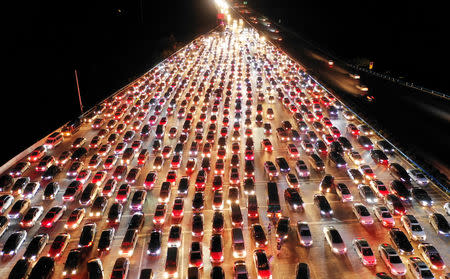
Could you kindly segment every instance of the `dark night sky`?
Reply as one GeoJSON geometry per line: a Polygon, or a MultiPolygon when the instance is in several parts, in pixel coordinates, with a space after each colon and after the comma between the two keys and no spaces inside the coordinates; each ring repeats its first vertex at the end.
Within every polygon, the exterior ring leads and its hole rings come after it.
{"type": "MultiPolygon", "coordinates": [[[[87,109],[124,85],[133,78],[147,70],[161,59],[161,51],[168,46],[168,38],[172,33],[178,42],[186,42],[198,35],[211,29],[215,24],[215,12],[212,0],[194,0],[158,1],[142,0],[116,1],[38,1],[30,2],[14,1],[13,7],[3,8],[4,24],[3,41],[8,49],[4,54],[4,67],[8,73],[4,75],[3,108],[0,112],[2,123],[4,143],[0,157],[0,165],[67,121],[79,115],[79,107],[74,79],[74,68],[79,71],[80,83],[84,105],[87,109]],[[141,18],[140,2],[143,6],[141,18]]],[[[413,77],[447,91],[449,87],[447,75],[430,69],[437,65],[446,67],[447,56],[443,50],[446,37],[443,10],[431,5],[427,7],[415,6],[409,2],[407,6],[394,6],[390,3],[360,1],[355,5],[345,2],[335,2],[330,7],[328,1],[272,1],[255,0],[249,1],[273,18],[282,18],[282,22],[297,30],[300,34],[343,57],[360,56],[374,58],[376,66],[408,73],[413,77]]]]}

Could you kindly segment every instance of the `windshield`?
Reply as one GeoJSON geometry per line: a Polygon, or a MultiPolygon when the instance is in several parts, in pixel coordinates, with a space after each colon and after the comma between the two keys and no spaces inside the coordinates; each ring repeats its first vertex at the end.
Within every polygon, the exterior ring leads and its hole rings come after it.
{"type": "Polygon", "coordinates": [[[330,230],[329,233],[330,231],[331,238],[333,243],[343,243],[343,241],[340,235],[337,230],[330,230]]]}
{"type": "Polygon", "coordinates": [[[402,262],[399,256],[391,256],[390,258],[390,262],[394,264],[402,263],[402,262]]]}
{"type": "Polygon", "coordinates": [[[381,214],[383,218],[391,218],[392,217],[390,213],[388,212],[384,212],[381,214]]]}
{"type": "Polygon", "coordinates": [[[310,230],[301,230],[300,235],[303,236],[311,236],[311,234],[310,230]]]}
{"type": "Polygon", "coordinates": [[[364,248],[363,250],[362,248],[362,254],[365,256],[373,256],[373,252],[372,249],[368,248],[364,248]]]}
{"type": "Polygon", "coordinates": [[[415,232],[422,231],[422,227],[419,225],[412,225],[411,228],[412,231],[417,231],[415,232]]]}

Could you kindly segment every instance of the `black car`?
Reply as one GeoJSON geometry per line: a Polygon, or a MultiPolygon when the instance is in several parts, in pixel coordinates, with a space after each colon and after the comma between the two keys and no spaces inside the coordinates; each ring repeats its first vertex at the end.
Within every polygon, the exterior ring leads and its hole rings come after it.
{"type": "Polygon", "coordinates": [[[251,195],[255,193],[255,185],[254,178],[252,177],[248,177],[250,178],[246,178],[243,183],[244,193],[248,195],[250,194],[251,195]]]}
{"type": "Polygon", "coordinates": [[[345,137],[342,136],[338,138],[338,142],[340,143],[342,148],[343,148],[344,151],[349,151],[353,150],[353,147],[349,140],[345,137]]]}
{"type": "Polygon", "coordinates": [[[314,197],[314,202],[319,209],[320,210],[320,214],[324,216],[330,216],[333,214],[333,210],[332,210],[330,205],[328,201],[324,195],[319,194],[315,194],[314,197]]]}
{"type": "Polygon", "coordinates": [[[410,202],[412,199],[411,193],[405,185],[399,180],[393,180],[390,185],[391,191],[395,194],[403,201],[410,202]]]}
{"type": "Polygon", "coordinates": [[[341,155],[342,157],[344,154],[344,150],[340,142],[336,141],[333,141],[330,145],[330,152],[335,152],[341,155]]]}
{"type": "Polygon", "coordinates": [[[77,274],[83,263],[83,253],[81,249],[72,249],[68,254],[64,267],[62,275],[65,277],[66,276],[72,276],[76,274],[77,274]]]}
{"type": "Polygon", "coordinates": [[[197,191],[196,193],[195,191],[194,197],[192,201],[192,207],[194,212],[200,212],[202,209],[203,211],[204,203],[204,197],[203,192],[201,192],[197,191]]]}
{"type": "Polygon", "coordinates": [[[82,147],[81,147],[77,149],[73,152],[73,153],[71,157],[72,161],[81,161],[87,156],[87,152],[88,152],[86,148],[82,147]]]}
{"type": "Polygon", "coordinates": [[[19,259],[11,270],[9,275],[8,278],[9,279],[20,279],[27,278],[27,277],[31,270],[30,271],[31,264],[32,262],[27,259],[19,259]]]}
{"type": "Polygon", "coordinates": [[[276,162],[278,166],[279,167],[281,172],[285,172],[286,173],[290,171],[290,168],[288,163],[284,157],[277,157],[276,160],[276,162]]]}
{"type": "Polygon", "coordinates": [[[215,211],[213,216],[212,227],[213,233],[220,233],[223,231],[224,227],[224,217],[223,213],[219,211],[215,211]]]}
{"type": "Polygon", "coordinates": [[[47,234],[41,234],[34,236],[27,247],[23,256],[23,259],[27,259],[28,260],[33,261],[38,258],[39,254],[41,253],[48,241],[49,237],[47,234]]]}
{"type": "Polygon", "coordinates": [[[142,269],[140,273],[139,279],[153,279],[153,270],[151,269],[142,269]]]}
{"type": "Polygon", "coordinates": [[[408,173],[407,172],[400,164],[396,163],[392,163],[389,165],[389,169],[392,176],[396,179],[400,180],[405,183],[410,184],[411,180],[410,182],[411,179],[408,173]]]}
{"type": "Polygon", "coordinates": [[[92,204],[91,210],[89,214],[89,217],[94,218],[99,218],[104,215],[103,214],[106,208],[107,204],[108,201],[106,197],[102,196],[98,196],[100,197],[96,197],[92,204]]]}
{"type": "Polygon", "coordinates": [[[197,213],[193,215],[192,220],[192,232],[193,236],[199,237],[203,236],[204,232],[203,225],[203,215],[197,213]]]}
{"type": "Polygon", "coordinates": [[[43,197],[44,200],[51,200],[55,199],[57,193],[59,192],[60,188],[59,183],[57,182],[50,182],[45,188],[44,190],[43,197]]]}
{"type": "Polygon", "coordinates": [[[162,235],[161,231],[157,230],[153,230],[151,233],[150,238],[150,240],[148,244],[147,254],[153,256],[157,256],[160,254],[161,250],[161,243],[162,235]]]}
{"type": "Polygon", "coordinates": [[[3,174],[5,175],[0,176],[0,192],[5,192],[9,191],[12,186],[13,186],[14,180],[12,176],[8,174],[3,174]]]}
{"type": "Polygon", "coordinates": [[[96,224],[94,223],[84,224],[80,237],[78,247],[81,248],[92,248],[96,233],[96,224]]]}
{"type": "Polygon", "coordinates": [[[364,148],[367,149],[371,149],[373,148],[373,144],[371,140],[366,136],[358,136],[357,141],[358,139],[359,144],[364,148]]]}
{"type": "Polygon", "coordinates": [[[221,266],[214,266],[211,271],[211,279],[223,279],[225,278],[225,274],[224,271],[221,266]]]}
{"type": "Polygon", "coordinates": [[[422,205],[423,206],[432,206],[434,203],[432,199],[424,189],[416,187],[414,187],[411,191],[412,195],[416,201],[422,205]]]}
{"type": "Polygon", "coordinates": [[[108,214],[107,223],[108,221],[109,225],[115,225],[119,224],[122,215],[123,209],[123,205],[119,203],[113,203],[110,208],[108,214]]]}
{"type": "Polygon", "coordinates": [[[13,185],[11,189],[11,192],[14,194],[19,194],[23,193],[23,191],[26,185],[30,182],[30,178],[28,177],[22,177],[18,179],[17,179],[13,185]]]}
{"type": "Polygon", "coordinates": [[[330,192],[334,186],[334,178],[332,175],[328,174],[326,174],[322,179],[319,185],[319,190],[323,192],[330,192]]]}
{"type": "Polygon", "coordinates": [[[103,266],[101,260],[97,258],[93,258],[95,259],[92,259],[87,262],[87,266],[88,278],[91,279],[103,279],[104,277],[103,266]]]}
{"type": "Polygon", "coordinates": [[[449,236],[450,234],[450,226],[444,215],[443,215],[439,213],[433,213],[429,215],[429,221],[432,226],[436,231],[439,234],[441,234],[445,236],[449,236]]]}
{"type": "Polygon", "coordinates": [[[43,256],[37,262],[32,269],[29,275],[28,279],[48,279],[52,277],[54,272],[55,266],[55,262],[53,258],[49,257],[43,256]]]}
{"type": "Polygon", "coordinates": [[[310,277],[310,273],[309,269],[308,264],[304,263],[299,263],[297,266],[296,272],[296,276],[295,279],[309,279],[310,277]]]}
{"type": "Polygon", "coordinates": [[[402,256],[403,254],[410,255],[414,253],[414,249],[410,242],[409,241],[405,233],[398,228],[393,228],[389,231],[389,235],[393,243],[397,248],[402,256]]]}
{"type": "Polygon", "coordinates": [[[387,164],[388,162],[388,158],[385,153],[381,150],[377,149],[374,149],[370,151],[370,155],[374,162],[378,164],[387,164]]]}
{"type": "Polygon", "coordinates": [[[278,221],[276,227],[276,236],[278,240],[283,240],[287,239],[289,231],[289,227],[290,221],[289,217],[281,217],[278,221]]]}
{"type": "Polygon", "coordinates": [[[331,151],[329,154],[330,161],[331,161],[337,166],[335,167],[342,168],[340,167],[344,168],[347,167],[347,164],[345,160],[340,153],[335,151],[331,151]]]}
{"type": "Polygon", "coordinates": [[[134,214],[133,215],[129,223],[127,231],[128,230],[133,229],[137,231],[139,231],[142,229],[145,220],[144,215],[142,212],[138,212],[134,214]]]}
{"type": "Polygon", "coordinates": [[[115,231],[115,229],[113,228],[108,228],[110,229],[103,230],[100,236],[99,242],[98,243],[97,250],[100,254],[102,253],[110,250],[114,235],[115,231]]]}
{"type": "Polygon", "coordinates": [[[392,145],[385,140],[381,140],[377,142],[378,147],[380,147],[382,151],[388,154],[391,154],[395,152],[395,150],[392,145]]]}
{"type": "Polygon", "coordinates": [[[42,175],[42,179],[44,180],[48,180],[52,179],[61,172],[61,168],[59,166],[53,165],[52,164],[42,175]]]}
{"type": "Polygon", "coordinates": [[[295,210],[299,209],[303,209],[303,205],[304,203],[297,189],[295,188],[286,188],[284,194],[285,199],[291,207],[295,210]]]}
{"type": "Polygon", "coordinates": [[[187,177],[182,177],[179,182],[178,187],[178,194],[181,195],[187,195],[189,187],[189,178],[187,177]]]}
{"type": "Polygon", "coordinates": [[[2,251],[0,253],[1,256],[14,256],[20,248],[24,241],[27,235],[27,232],[23,230],[19,231],[17,231],[11,234],[8,238],[4,244],[2,251]]]}

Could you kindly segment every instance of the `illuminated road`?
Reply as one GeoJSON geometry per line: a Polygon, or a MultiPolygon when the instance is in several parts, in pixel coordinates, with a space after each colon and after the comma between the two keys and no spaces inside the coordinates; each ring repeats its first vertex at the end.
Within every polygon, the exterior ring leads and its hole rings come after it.
{"type": "MultiPolygon", "coordinates": [[[[165,103],[157,122],[164,116],[168,117],[162,146],[168,145],[175,148],[186,117],[178,118],[177,114],[187,93],[192,89],[192,94],[185,109],[196,107],[188,139],[184,144],[182,166],[177,172],[177,179],[187,174],[185,168],[189,155],[189,148],[194,139],[196,125],[200,120],[200,107],[207,107],[207,117],[204,125],[203,140],[205,140],[215,98],[214,94],[205,102],[205,89],[199,93],[200,101],[197,106],[192,102],[208,66],[211,72],[204,82],[206,89],[214,72],[218,70],[212,89],[218,88],[221,73],[225,73],[224,85],[232,83],[230,102],[229,126],[223,191],[226,199],[228,192],[229,163],[231,156],[231,137],[234,121],[241,122],[240,133],[240,178],[244,178],[244,160],[245,140],[244,135],[245,103],[248,99],[243,80],[248,68],[252,92],[251,115],[255,157],[255,184],[260,216],[259,222],[267,230],[270,220],[266,217],[267,203],[267,176],[264,170],[263,162],[283,155],[288,161],[292,170],[295,174],[295,160],[288,157],[287,143],[278,141],[275,130],[285,120],[289,120],[297,128],[292,114],[276,96],[276,88],[281,88],[280,82],[276,86],[269,84],[267,77],[262,70],[263,83],[261,92],[257,90],[258,68],[265,65],[247,66],[245,62],[248,56],[262,58],[265,53],[269,62],[276,64],[273,58],[278,57],[278,72],[285,79],[287,67],[286,58],[272,51],[272,46],[256,37],[254,30],[246,29],[239,36],[240,26],[225,34],[214,32],[205,35],[196,41],[198,50],[192,44],[165,61],[140,81],[144,80],[158,71],[162,73],[160,77],[161,93],[157,96],[157,87],[145,89],[143,101],[148,103],[153,97],[158,101],[172,84],[174,75],[181,75],[179,80],[188,79],[184,89],[179,82],[174,85],[172,93],[165,103]],[[263,122],[271,122],[273,134],[265,136],[263,127],[255,124],[257,103],[263,105],[263,122]],[[167,115],[167,108],[177,89],[181,92],[173,115],[167,115]],[[238,91],[242,92],[242,116],[240,120],[236,119],[235,106],[238,91]],[[261,140],[267,137],[273,142],[274,151],[269,153],[261,149],[261,140]],[[237,69],[242,64],[242,90],[238,90],[237,69]],[[173,139],[168,138],[168,132],[171,127],[178,127],[178,137],[173,139]],[[232,59],[236,61],[235,80],[230,79],[232,59]],[[275,119],[267,120],[267,107],[275,110],[275,119]],[[265,96],[263,101],[257,100],[260,92],[265,96]],[[269,96],[274,94],[274,103],[269,103],[269,96]],[[179,62],[178,67],[174,66],[175,61],[179,62]],[[199,73],[195,83],[195,73],[199,73]],[[247,43],[249,52],[245,53],[247,43]],[[172,70],[173,76],[167,75],[172,70]]],[[[377,220],[373,226],[364,227],[358,222],[351,209],[351,203],[342,203],[335,193],[328,193],[327,197],[334,211],[333,219],[321,218],[318,209],[313,203],[313,194],[318,193],[318,185],[324,174],[311,170],[311,178],[300,180],[300,192],[305,204],[304,212],[293,212],[287,205],[283,197],[284,190],[289,187],[282,173],[277,180],[283,216],[290,216],[291,228],[287,242],[283,245],[279,256],[276,256],[276,242],[273,228],[269,240],[268,255],[275,255],[270,263],[273,279],[294,278],[296,265],[300,262],[308,262],[313,278],[368,278],[375,273],[388,270],[377,254],[378,264],[373,268],[367,268],[362,265],[355,251],[349,248],[346,256],[335,256],[325,242],[322,228],[326,225],[334,225],[340,232],[348,248],[355,237],[365,237],[374,249],[382,242],[389,242],[387,231],[377,220]],[[309,222],[314,244],[310,249],[300,246],[297,238],[295,224],[299,220],[309,222]]],[[[163,229],[162,249],[160,257],[149,257],[146,253],[150,233],[153,228],[153,217],[161,185],[170,169],[170,159],[166,159],[158,177],[155,188],[149,192],[143,209],[145,216],[145,225],[139,233],[139,239],[133,254],[128,278],[137,278],[141,269],[152,268],[158,278],[162,278],[166,257],[168,234],[172,221],[170,217],[173,201],[177,194],[177,187],[172,187],[171,198],[167,207],[168,211],[163,229]]],[[[197,168],[191,176],[189,192],[184,204],[185,212],[181,223],[183,231],[177,270],[181,278],[186,278],[190,245],[193,240],[191,229],[192,199],[195,191],[194,182],[201,164],[197,164],[197,168]]],[[[41,229],[38,224],[28,231],[28,237],[16,256],[0,266],[0,278],[6,278],[15,262],[21,257],[32,236],[44,232],[49,233],[50,241],[41,255],[46,255],[51,243],[58,233],[65,231],[64,224],[72,210],[80,206],[76,201],[68,204],[63,218],[49,231],[41,229]]],[[[211,267],[209,248],[212,224],[212,170],[208,176],[205,192],[203,251],[203,278],[208,278],[211,267]]],[[[450,259],[448,238],[438,236],[428,222],[429,209],[423,208],[414,201],[408,212],[415,215],[424,227],[428,237],[427,241],[437,246],[447,263],[450,259]]],[[[124,207],[124,214],[115,235],[111,252],[101,257],[106,279],[110,276],[115,259],[119,257],[119,248],[131,217],[129,206],[131,195],[124,207]]],[[[362,149],[356,140],[345,131],[347,123],[340,110],[338,118],[330,120],[362,155],[365,162],[371,166],[378,178],[387,184],[394,180],[386,168],[375,164],[367,151],[362,149]]],[[[243,228],[247,253],[245,260],[251,278],[257,278],[253,257],[254,244],[249,234],[249,226],[253,223],[247,219],[246,198],[241,186],[240,203],[244,219],[243,228]]],[[[224,245],[224,261],[221,265],[229,278],[233,272],[233,258],[231,244],[231,216],[229,207],[226,203],[223,212],[225,216],[224,245]]],[[[44,205],[44,215],[52,206],[61,205],[63,192],[71,180],[65,178],[69,162],[55,179],[63,187],[53,202],[42,202],[43,186],[32,200],[32,205],[44,205]]],[[[63,143],[47,153],[56,157],[69,148],[76,137],[86,137],[88,143],[99,131],[91,128],[91,123],[85,123],[79,132],[73,136],[65,139],[63,143]]],[[[361,201],[356,186],[343,170],[339,170],[330,164],[327,157],[323,157],[326,163],[326,173],[333,174],[337,183],[345,183],[350,189],[356,202],[361,201]]],[[[77,246],[81,230],[70,231],[71,241],[64,254],[58,261],[53,278],[60,278],[68,251],[77,246]]],[[[216,136],[212,151],[211,168],[215,166],[218,135],[222,125],[226,87],[218,107],[216,136]]],[[[443,212],[442,205],[450,199],[434,185],[430,184],[426,189],[435,202],[435,210],[443,212]]],[[[151,170],[155,153],[152,152],[137,181],[132,187],[132,195],[136,189],[143,189],[143,183],[147,174],[151,170]]],[[[98,227],[93,251],[86,259],[94,257],[101,231],[108,227],[105,215],[99,220],[95,220],[98,227]]],[[[412,167],[398,153],[389,157],[390,162],[397,162],[406,168],[412,167]]],[[[18,229],[17,221],[13,221],[8,230],[0,239],[1,246],[12,232],[18,229]]],[[[155,125],[149,138],[143,139],[143,146],[151,151],[155,133],[155,125]]],[[[34,170],[35,164],[24,174],[34,181],[40,179],[40,174],[34,170]]],[[[298,142],[288,141],[298,147],[301,158],[308,162],[307,155],[298,142]]],[[[156,110],[154,104],[142,122],[147,123],[156,110]]],[[[85,278],[85,265],[78,273],[79,278],[85,278]]],[[[107,213],[114,200],[114,195],[108,202],[107,213]]],[[[135,158],[129,165],[129,169],[138,164],[135,158]]],[[[87,159],[98,151],[90,149],[87,159]]],[[[311,99],[310,93],[303,86],[302,90],[311,99]]],[[[290,78],[299,77],[298,73],[292,73],[290,78]]],[[[91,220],[87,218],[82,221],[80,226],[91,220]]],[[[375,136],[371,136],[373,143],[379,139],[375,136]]],[[[201,151],[197,157],[201,163],[201,151]]],[[[351,161],[346,158],[348,164],[353,167],[351,161]]],[[[104,115],[98,118],[110,119],[104,115]]],[[[272,68],[273,76],[277,70],[272,68]]],[[[325,116],[327,110],[322,106],[325,116]]],[[[396,216],[397,225],[401,224],[396,216]]],[[[125,103],[126,97],[120,102],[125,103]]]]}

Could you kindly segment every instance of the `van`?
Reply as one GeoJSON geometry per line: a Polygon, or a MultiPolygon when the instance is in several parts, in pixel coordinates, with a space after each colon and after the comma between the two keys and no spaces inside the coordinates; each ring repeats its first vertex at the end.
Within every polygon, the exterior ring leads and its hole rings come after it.
{"type": "Polygon", "coordinates": [[[231,206],[232,223],[233,227],[238,227],[242,226],[243,222],[243,219],[240,207],[238,204],[234,204],[234,202],[231,206]]]}
{"type": "Polygon", "coordinates": [[[256,195],[248,195],[248,202],[247,206],[248,210],[248,218],[258,218],[259,214],[258,213],[258,208],[257,199],[256,195]]]}
{"type": "Polygon", "coordinates": [[[166,261],[165,265],[164,278],[177,278],[178,276],[178,271],[177,273],[178,265],[178,248],[176,247],[169,247],[167,250],[167,254],[166,261]]]}
{"type": "Polygon", "coordinates": [[[45,144],[44,142],[44,147],[48,148],[46,149],[51,149],[57,146],[63,142],[63,137],[61,133],[59,132],[54,132],[47,138],[45,144]]]}
{"type": "Polygon", "coordinates": [[[243,233],[241,228],[233,228],[232,231],[232,239],[233,257],[236,258],[245,258],[246,256],[246,252],[244,240],[243,233]]]}

